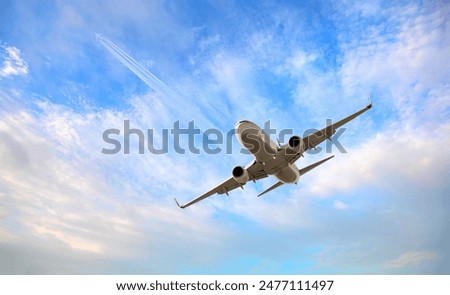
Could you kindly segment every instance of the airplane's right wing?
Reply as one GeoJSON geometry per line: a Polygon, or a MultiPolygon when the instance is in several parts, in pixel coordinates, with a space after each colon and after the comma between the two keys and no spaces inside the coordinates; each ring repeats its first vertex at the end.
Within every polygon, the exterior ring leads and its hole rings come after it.
{"type": "MultiPolygon", "coordinates": [[[[219,185],[196,198],[186,203],[187,204],[180,205],[176,199],[175,200],[178,206],[183,209],[204,199],[212,195],[216,194],[227,194],[231,191],[239,187],[243,187],[245,185],[238,182],[232,177],[231,177],[219,185]]],[[[246,167],[248,173],[251,180],[255,181],[264,178],[269,175],[265,172],[262,164],[255,161],[246,167]]]]}
{"type": "Polygon", "coordinates": [[[298,160],[300,156],[301,156],[303,152],[316,147],[318,145],[327,139],[331,138],[331,137],[336,131],[340,127],[354,119],[368,110],[372,108],[372,102],[364,108],[347,117],[316,132],[302,139],[305,147],[304,151],[297,153],[290,155],[286,155],[288,156],[288,160],[291,164],[298,160]]]}

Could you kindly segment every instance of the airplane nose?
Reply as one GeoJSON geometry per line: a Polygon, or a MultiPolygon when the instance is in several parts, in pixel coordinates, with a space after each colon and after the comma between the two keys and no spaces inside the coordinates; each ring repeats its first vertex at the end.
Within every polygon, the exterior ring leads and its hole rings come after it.
{"type": "Polygon", "coordinates": [[[235,134],[237,137],[240,133],[240,127],[241,123],[237,122],[239,123],[236,123],[235,128],[235,134]]]}
{"type": "Polygon", "coordinates": [[[251,122],[247,120],[242,120],[238,122],[237,122],[235,126],[235,130],[236,134],[241,134],[243,130],[253,127],[254,123],[251,122]]]}
{"type": "Polygon", "coordinates": [[[246,120],[242,120],[242,121],[237,122],[235,126],[235,134],[237,135],[241,134],[243,128],[241,127],[247,122],[246,120]]]}

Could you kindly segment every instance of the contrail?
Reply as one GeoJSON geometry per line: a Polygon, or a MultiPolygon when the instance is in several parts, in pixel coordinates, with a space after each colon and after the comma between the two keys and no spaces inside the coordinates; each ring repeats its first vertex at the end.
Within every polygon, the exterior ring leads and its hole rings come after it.
{"type": "MultiPolygon", "coordinates": [[[[96,40],[124,65],[140,78],[145,83],[151,88],[165,97],[172,99],[165,106],[170,109],[180,116],[182,117],[188,115],[189,116],[195,115],[197,123],[204,124],[204,126],[210,126],[211,122],[215,122],[218,127],[221,120],[216,118],[208,111],[201,111],[199,107],[195,101],[191,99],[186,99],[173,90],[157,77],[145,68],[134,59],[107,38],[95,32],[96,40]]],[[[209,109],[209,106],[202,106],[209,109]]]]}
{"type": "Polygon", "coordinates": [[[115,57],[124,65],[128,68],[150,87],[154,90],[160,93],[180,101],[180,96],[164,83],[153,74],[141,65],[134,59],[117,46],[111,41],[105,37],[100,34],[96,33],[95,35],[98,42],[104,47],[115,57]]]}

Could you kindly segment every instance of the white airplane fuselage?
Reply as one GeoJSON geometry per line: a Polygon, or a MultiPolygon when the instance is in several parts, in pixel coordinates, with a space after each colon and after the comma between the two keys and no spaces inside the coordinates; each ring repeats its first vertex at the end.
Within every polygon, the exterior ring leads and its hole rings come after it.
{"type": "Polygon", "coordinates": [[[237,138],[241,145],[249,151],[254,157],[256,161],[262,163],[266,173],[275,177],[280,181],[284,183],[297,183],[300,176],[299,170],[295,163],[291,164],[280,154],[286,152],[285,149],[280,148],[276,143],[272,141],[268,135],[258,126],[254,123],[247,120],[239,121],[235,126],[235,131],[237,138]]]}

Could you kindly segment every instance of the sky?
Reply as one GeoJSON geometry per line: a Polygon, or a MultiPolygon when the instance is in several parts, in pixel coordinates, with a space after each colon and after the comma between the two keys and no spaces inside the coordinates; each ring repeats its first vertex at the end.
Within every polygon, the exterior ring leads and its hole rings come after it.
{"type": "MultiPolygon", "coordinates": [[[[450,274],[450,149],[450,5],[445,1],[126,1],[1,1],[0,13],[0,274],[450,274]],[[233,167],[250,163],[252,156],[242,152],[234,135],[229,149],[213,155],[201,149],[199,153],[177,153],[170,135],[167,154],[139,153],[138,136],[131,137],[130,153],[102,154],[102,150],[113,147],[102,137],[106,129],[118,129],[120,134],[111,136],[123,146],[125,122],[145,132],[152,130],[156,147],[164,140],[162,129],[170,129],[177,122],[186,128],[191,120],[201,132],[212,128],[227,134],[238,120],[248,119],[262,126],[268,121],[277,131],[287,128],[302,136],[307,129],[324,127],[327,119],[338,120],[366,106],[370,95],[374,107],[347,125],[339,140],[345,152],[331,145],[331,150],[306,155],[296,163],[300,168],[333,154],[334,158],[301,178],[298,185],[285,185],[257,199],[256,195],[276,182],[272,177],[233,191],[229,196],[215,195],[182,211],[172,199],[187,202],[230,177],[233,167]],[[137,62],[121,59],[106,48],[96,34],[100,34],[137,62]]],[[[202,147],[202,135],[195,137],[196,147],[202,147]]],[[[183,136],[178,143],[186,147],[187,139],[183,136]]]]}

